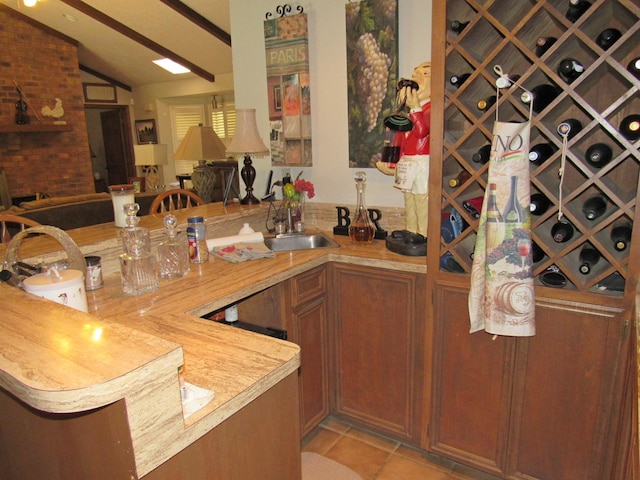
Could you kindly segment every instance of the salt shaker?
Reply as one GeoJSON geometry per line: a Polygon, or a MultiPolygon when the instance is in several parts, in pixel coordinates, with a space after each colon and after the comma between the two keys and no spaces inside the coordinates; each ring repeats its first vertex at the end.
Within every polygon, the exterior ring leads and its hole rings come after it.
{"type": "Polygon", "coordinates": [[[86,290],[89,291],[96,290],[103,287],[103,282],[101,261],[101,257],[97,256],[85,256],[86,266],[85,282],[86,290]]]}

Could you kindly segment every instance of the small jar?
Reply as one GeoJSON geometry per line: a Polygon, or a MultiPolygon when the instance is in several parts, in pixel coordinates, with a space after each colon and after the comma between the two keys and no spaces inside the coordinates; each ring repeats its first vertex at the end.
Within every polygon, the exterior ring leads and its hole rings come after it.
{"type": "Polygon", "coordinates": [[[85,256],[86,267],[85,282],[86,290],[89,291],[96,290],[104,286],[103,282],[101,262],[101,257],[97,256],[85,256]]]}
{"type": "Polygon", "coordinates": [[[233,305],[228,307],[225,309],[225,322],[230,323],[234,323],[239,320],[238,319],[238,309],[237,305],[233,305]]]}

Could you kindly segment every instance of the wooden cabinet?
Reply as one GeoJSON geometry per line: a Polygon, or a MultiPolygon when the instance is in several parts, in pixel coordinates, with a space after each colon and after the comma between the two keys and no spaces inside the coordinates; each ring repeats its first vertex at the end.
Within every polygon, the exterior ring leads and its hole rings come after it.
{"type": "MultiPolygon", "coordinates": [[[[0,388],[0,445],[0,478],[5,480],[30,479],[49,479],[53,480],[80,479],[110,480],[117,479],[138,479],[124,400],[90,411],[71,414],[55,414],[39,411],[27,406],[0,388]]],[[[255,479],[276,480],[300,478],[301,466],[297,408],[297,379],[295,373],[289,375],[223,422],[143,477],[149,480],[181,479],[200,480],[255,479]]]]}
{"type": "MultiPolygon", "coordinates": [[[[624,223],[632,227],[637,220],[639,162],[638,141],[621,135],[622,119],[640,111],[639,80],[626,67],[640,53],[640,4],[625,0],[591,0],[591,7],[575,21],[567,20],[568,0],[511,1],[505,0],[464,0],[433,3],[432,106],[430,197],[429,218],[428,287],[427,342],[433,346],[433,384],[424,404],[428,411],[423,448],[505,478],[548,479],[587,479],[620,478],[622,445],[630,444],[631,404],[629,394],[636,375],[628,375],[632,336],[627,334],[640,272],[640,237],[634,228],[628,248],[618,251],[611,240],[613,228],[624,223]],[[469,334],[468,298],[471,267],[479,220],[467,207],[471,200],[484,197],[490,163],[473,162],[472,154],[491,142],[496,105],[480,111],[476,102],[495,94],[495,64],[514,77],[529,91],[543,82],[557,87],[558,94],[548,106],[533,113],[530,145],[549,143],[554,151],[544,163],[530,165],[530,194],[542,194],[551,202],[544,214],[531,216],[531,235],[543,255],[531,266],[536,280],[536,335],[528,338],[494,337],[482,332],[469,334]],[[601,168],[587,161],[587,150],[597,142],[611,146],[612,159],[601,168]],[[550,233],[560,211],[576,231],[566,243],[556,243],[550,233]],[[557,70],[563,58],[574,58],[585,66],[584,73],[570,83],[557,70]],[[605,214],[593,220],[585,216],[582,206],[594,194],[605,198],[605,214]],[[579,253],[585,246],[597,250],[600,261],[586,274],[579,272],[579,253]],[[563,146],[557,124],[574,117],[582,123],[582,129],[563,146]],[[566,279],[565,287],[555,289],[542,283],[539,276],[549,269],[558,269],[566,279]],[[605,50],[595,40],[605,28],[617,28],[623,36],[605,50]],[[462,231],[446,236],[443,227],[454,211],[464,219],[462,231]],[[544,53],[536,52],[537,37],[555,37],[555,43],[544,53]],[[464,169],[469,175],[462,185],[450,188],[448,180],[464,169]],[[562,183],[558,175],[563,149],[567,152],[562,183]],[[450,76],[469,74],[461,85],[453,86],[450,76]],[[465,23],[464,29],[454,33],[450,24],[455,20],[465,23]],[[461,269],[449,269],[444,257],[454,259],[461,269]],[[614,278],[619,286],[607,283],[614,278]]],[[[520,99],[522,91],[515,86],[499,90],[500,121],[526,121],[529,111],[520,99]]]]}
{"type": "Polygon", "coordinates": [[[295,277],[290,281],[291,295],[291,312],[288,318],[287,328],[290,341],[294,342],[301,347],[301,365],[298,371],[300,404],[301,435],[304,436],[320,423],[329,413],[329,390],[328,321],[326,297],[326,268],[322,266],[295,277]]]}
{"type": "Polygon", "coordinates": [[[529,338],[496,337],[480,332],[470,335],[467,305],[468,289],[452,285],[438,287],[435,304],[439,317],[447,320],[437,323],[434,337],[435,355],[434,393],[429,432],[429,450],[506,478],[538,479],[561,478],[566,480],[616,478],[610,474],[615,460],[617,422],[621,412],[617,392],[622,390],[621,375],[617,370],[624,347],[628,325],[618,308],[571,305],[557,301],[539,302],[536,312],[537,335],[529,338]]]}
{"type": "Polygon", "coordinates": [[[339,414],[408,442],[419,444],[421,434],[422,390],[422,377],[424,361],[424,348],[423,344],[425,275],[421,275],[353,265],[333,264],[331,268],[332,316],[331,320],[335,381],[334,411],[339,414]]]}

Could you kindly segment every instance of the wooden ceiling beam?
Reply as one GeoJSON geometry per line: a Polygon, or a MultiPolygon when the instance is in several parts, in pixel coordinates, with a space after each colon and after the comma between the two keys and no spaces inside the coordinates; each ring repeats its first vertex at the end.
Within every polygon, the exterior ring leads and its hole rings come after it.
{"type": "Polygon", "coordinates": [[[79,67],[81,71],[84,71],[111,84],[121,88],[127,91],[132,92],[132,87],[109,76],[103,74],[87,66],[80,64],[79,67]]]}
{"type": "Polygon", "coordinates": [[[118,32],[145,47],[159,54],[172,60],[189,69],[190,71],[208,81],[213,82],[216,80],[214,75],[171,51],[159,44],[137,32],[87,4],[79,0],[60,0],[64,3],[98,21],[108,27],[118,32]]]}
{"type": "Polygon", "coordinates": [[[159,0],[163,3],[182,15],[190,21],[203,29],[224,43],[228,46],[231,46],[231,35],[185,4],[179,0],[159,0]]]}

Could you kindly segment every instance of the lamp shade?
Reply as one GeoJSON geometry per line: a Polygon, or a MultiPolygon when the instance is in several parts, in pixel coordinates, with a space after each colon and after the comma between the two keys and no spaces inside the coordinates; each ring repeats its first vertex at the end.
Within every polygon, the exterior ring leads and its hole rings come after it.
{"type": "Polygon", "coordinates": [[[212,127],[199,125],[190,127],[177,150],[174,154],[174,160],[209,160],[224,159],[226,147],[213,130],[212,127]]]}
{"type": "Polygon", "coordinates": [[[134,145],[135,166],[139,166],[163,165],[167,163],[167,146],[160,144],[144,144],[140,145],[134,145]]]}
{"type": "Polygon", "coordinates": [[[236,109],[236,126],[234,136],[227,150],[227,155],[240,155],[251,154],[254,156],[265,156],[270,153],[269,149],[266,147],[259,134],[256,121],[256,109],[236,109]]]}

